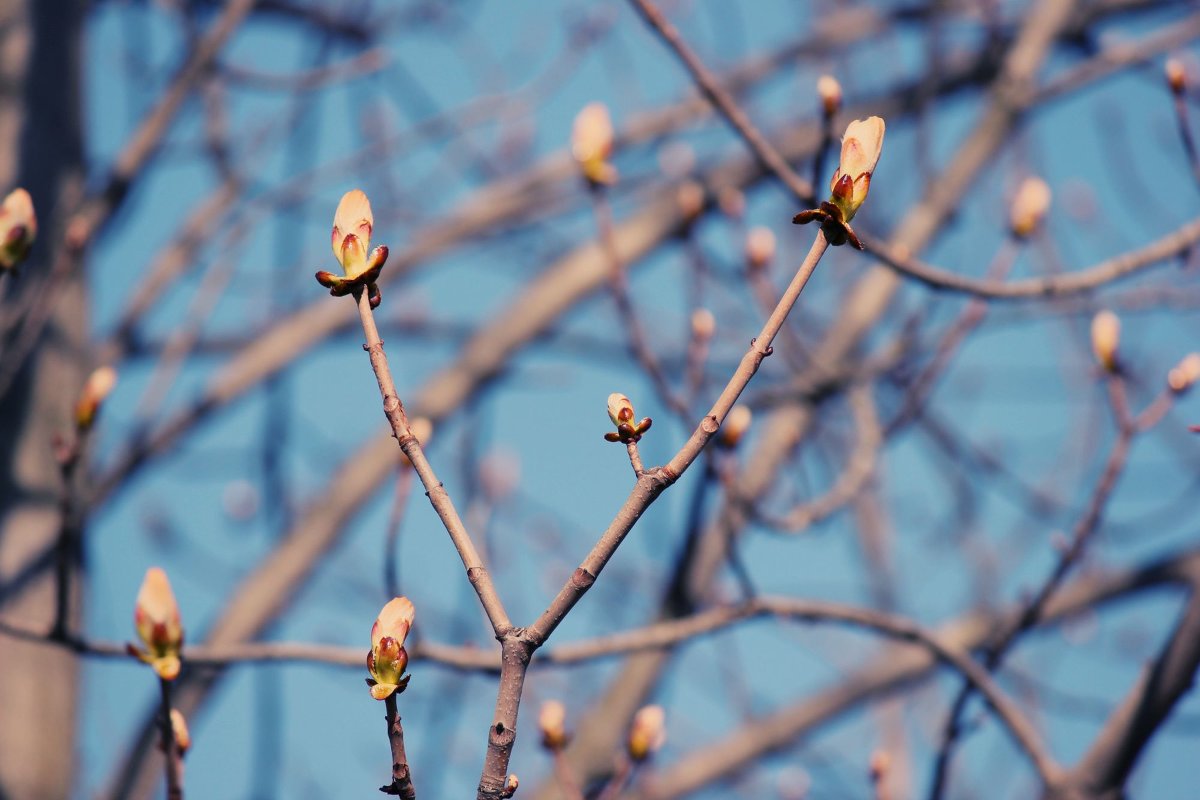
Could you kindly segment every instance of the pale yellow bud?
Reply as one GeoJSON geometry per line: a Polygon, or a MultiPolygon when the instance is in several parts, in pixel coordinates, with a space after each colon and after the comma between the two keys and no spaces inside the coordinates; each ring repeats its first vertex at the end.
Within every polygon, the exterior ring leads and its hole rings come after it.
{"type": "Polygon", "coordinates": [[[551,750],[559,750],[567,744],[567,735],[565,725],[565,707],[560,701],[547,701],[542,706],[539,713],[538,723],[542,736],[543,746],[551,750]]]}
{"type": "Polygon", "coordinates": [[[1108,310],[1103,310],[1096,314],[1092,322],[1091,335],[1093,352],[1098,363],[1108,371],[1113,372],[1117,367],[1117,354],[1120,337],[1120,321],[1116,314],[1108,310]]]}
{"type": "Polygon", "coordinates": [[[750,269],[760,269],[766,267],[773,260],[776,250],[776,237],[769,228],[759,226],[753,228],[748,232],[745,247],[745,256],[750,269]]]}
{"type": "Polygon", "coordinates": [[[840,84],[832,75],[821,75],[817,82],[817,91],[822,103],[823,111],[826,117],[833,117],[841,107],[842,99],[842,89],[840,84]]]}
{"type": "Polygon", "coordinates": [[[609,395],[607,402],[607,409],[609,417],[613,424],[618,426],[624,423],[632,424],[635,412],[631,402],[625,395],[618,393],[613,393],[609,395]]]}
{"type": "Polygon", "coordinates": [[[369,246],[373,228],[373,216],[368,198],[362,190],[354,189],[344,194],[336,210],[331,236],[331,245],[335,256],[341,265],[347,277],[356,277],[367,268],[369,246]]]}
{"type": "Polygon", "coordinates": [[[1182,61],[1177,58],[1170,58],[1165,62],[1164,69],[1164,73],[1169,87],[1174,94],[1180,95],[1186,90],[1187,78],[1186,70],[1182,61]]]}
{"type": "Polygon", "coordinates": [[[585,176],[594,183],[606,184],[614,182],[616,175],[615,169],[608,162],[612,152],[614,135],[611,121],[607,107],[603,103],[593,102],[584,107],[575,118],[572,132],[571,143],[572,154],[585,176]]]}
{"type": "Polygon", "coordinates": [[[875,783],[880,783],[885,779],[891,766],[891,756],[886,750],[877,750],[872,753],[869,763],[869,773],[871,780],[875,783]]]}
{"type": "Polygon", "coordinates": [[[172,708],[170,712],[170,718],[172,730],[178,752],[182,757],[190,749],[191,743],[191,739],[186,720],[182,712],[178,709],[172,708]]]}
{"type": "Polygon", "coordinates": [[[696,220],[704,210],[705,198],[705,192],[703,186],[695,181],[686,181],[679,186],[676,193],[676,200],[681,215],[684,221],[690,223],[696,220]]]}
{"type": "Polygon", "coordinates": [[[753,415],[751,410],[748,406],[740,404],[734,406],[726,417],[720,429],[719,442],[724,446],[732,448],[738,445],[750,426],[753,415]]]}
{"type": "Polygon", "coordinates": [[[705,308],[697,308],[693,313],[691,317],[691,324],[692,334],[694,338],[700,341],[708,341],[714,335],[716,323],[715,317],[709,309],[705,308]]]}
{"type": "Polygon", "coordinates": [[[1177,393],[1185,392],[1193,386],[1200,377],[1200,353],[1191,353],[1183,358],[1176,367],[1170,370],[1168,374],[1168,385],[1171,390],[1177,393]]]}
{"type": "Polygon", "coordinates": [[[75,409],[76,425],[82,432],[90,429],[101,406],[116,385],[117,379],[117,372],[110,366],[104,366],[93,371],[86,381],[75,409]]]}
{"type": "Polygon", "coordinates": [[[31,197],[25,189],[17,188],[8,194],[0,205],[0,271],[13,269],[25,259],[36,238],[37,230],[37,221],[31,197]]]}
{"type": "Polygon", "coordinates": [[[642,761],[661,748],[665,741],[665,711],[661,706],[653,705],[641,708],[634,716],[629,733],[628,746],[628,751],[630,758],[637,762],[642,761]]]}
{"type": "Polygon", "coordinates": [[[1030,176],[1022,182],[1014,198],[1011,209],[1011,229],[1014,235],[1021,238],[1027,237],[1039,227],[1047,212],[1051,201],[1051,189],[1041,178],[1030,176]]]}
{"type": "Polygon", "coordinates": [[[506,781],[505,785],[502,791],[502,797],[509,798],[515,794],[519,786],[519,777],[514,773],[508,775],[506,781]]]}

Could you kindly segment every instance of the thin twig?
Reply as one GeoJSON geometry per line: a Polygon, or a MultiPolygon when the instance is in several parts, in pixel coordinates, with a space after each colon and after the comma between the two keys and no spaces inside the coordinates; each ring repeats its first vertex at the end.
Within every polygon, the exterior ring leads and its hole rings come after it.
{"type": "Polygon", "coordinates": [[[385,716],[390,747],[392,766],[391,770],[392,780],[390,784],[380,787],[380,791],[386,794],[398,796],[406,800],[415,800],[416,795],[405,750],[403,729],[397,707],[396,694],[394,693],[385,698],[385,716]]]}
{"type": "Polygon", "coordinates": [[[183,793],[180,764],[180,755],[171,718],[170,681],[160,678],[161,745],[164,755],[165,765],[164,769],[167,795],[168,800],[183,800],[183,793]]]}
{"type": "Polygon", "coordinates": [[[484,564],[451,499],[426,458],[420,443],[414,435],[395,386],[366,292],[360,289],[355,295],[360,318],[366,339],[364,349],[368,352],[382,398],[384,411],[400,447],[415,469],[426,491],[427,496],[447,531],[466,569],[468,577],[476,592],[497,636],[511,629],[511,624],[484,564]]]}

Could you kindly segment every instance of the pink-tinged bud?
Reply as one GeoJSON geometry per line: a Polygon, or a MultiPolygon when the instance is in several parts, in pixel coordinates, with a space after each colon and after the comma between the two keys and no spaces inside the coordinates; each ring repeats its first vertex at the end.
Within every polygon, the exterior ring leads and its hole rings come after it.
{"type": "Polygon", "coordinates": [[[824,115],[830,118],[834,116],[841,107],[842,99],[842,89],[839,82],[832,75],[822,75],[817,82],[817,91],[821,101],[824,115]]]}
{"type": "Polygon", "coordinates": [[[1093,352],[1098,363],[1106,370],[1110,372],[1115,372],[1117,368],[1117,354],[1120,337],[1120,321],[1116,314],[1108,310],[1103,310],[1096,314],[1092,322],[1091,335],[1093,352]]]}
{"type": "Polygon", "coordinates": [[[408,680],[404,675],[408,662],[408,655],[403,645],[414,619],[415,611],[413,604],[406,597],[397,597],[387,603],[380,612],[372,627],[371,634],[371,648],[367,657],[367,666],[372,677],[368,681],[372,697],[378,700],[383,700],[406,687],[408,680]]]}
{"type": "Polygon", "coordinates": [[[625,395],[618,393],[613,393],[608,396],[607,405],[608,414],[613,424],[618,426],[624,423],[631,424],[634,418],[635,413],[631,401],[625,395]]]}
{"type": "Polygon", "coordinates": [[[331,236],[331,245],[335,256],[343,268],[345,276],[349,278],[356,278],[368,268],[368,251],[373,228],[373,216],[368,198],[361,190],[355,189],[344,194],[336,210],[331,236]]]}
{"type": "Polygon", "coordinates": [[[886,750],[877,750],[872,753],[869,763],[869,776],[873,783],[877,784],[885,780],[891,766],[891,756],[886,750]]]}
{"type": "Polygon", "coordinates": [[[487,454],[481,459],[478,476],[480,487],[489,502],[499,503],[513,495],[520,483],[521,463],[519,456],[513,452],[505,450],[498,450],[487,454]]]}
{"type": "Polygon", "coordinates": [[[560,701],[548,701],[542,704],[539,714],[538,722],[542,737],[542,745],[549,750],[556,751],[566,746],[568,738],[565,726],[565,707],[560,701]]]}
{"type": "Polygon", "coordinates": [[[736,447],[741,441],[751,424],[753,415],[751,409],[747,406],[740,404],[734,406],[726,417],[721,427],[718,441],[723,446],[729,448],[736,447]]]}
{"type": "Polygon", "coordinates": [[[1164,69],[1164,73],[1169,87],[1173,94],[1177,95],[1181,95],[1185,92],[1187,83],[1187,76],[1185,67],[1182,61],[1177,58],[1170,58],[1165,62],[1164,69]]]}
{"type": "Polygon", "coordinates": [[[711,339],[715,332],[716,322],[715,317],[709,309],[705,308],[697,308],[693,313],[691,317],[691,322],[692,336],[699,341],[707,341],[711,339]]]}
{"type": "Polygon", "coordinates": [[[721,210],[724,214],[732,219],[740,219],[743,215],[745,211],[745,198],[743,193],[735,187],[729,186],[720,190],[718,194],[718,203],[721,210]]]}
{"type": "Polygon", "coordinates": [[[628,743],[628,752],[631,759],[636,762],[643,761],[662,747],[665,742],[665,711],[661,706],[655,705],[642,707],[635,715],[630,728],[628,743]]]}
{"type": "Polygon", "coordinates": [[[172,680],[178,676],[181,666],[180,655],[183,639],[183,631],[179,609],[167,576],[161,568],[153,567],[147,571],[136,601],[134,618],[136,631],[145,647],[146,651],[134,650],[139,658],[152,666],[158,675],[165,680],[172,680]]]}
{"type": "Polygon", "coordinates": [[[885,124],[882,118],[874,116],[864,120],[855,120],[849,124],[842,140],[840,164],[831,182],[832,202],[841,209],[844,222],[849,222],[867,197],[872,175],[880,157],[885,131],[885,124]]]}
{"type": "Polygon", "coordinates": [[[1013,234],[1019,238],[1026,238],[1040,226],[1049,208],[1051,197],[1051,189],[1041,178],[1030,176],[1023,181],[1017,191],[1011,207],[1010,223],[1013,234]]]}
{"type": "Polygon", "coordinates": [[[25,189],[17,188],[8,194],[0,206],[0,271],[13,269],[25,260],[36,238],[37,230],[37,221],[31,197],[25,189]]]}
{"type": "Polygon", "coordinates": [[[594,184],[610,184],[616,181],[616,169],[608,163],[613,147],[613,128],[607,107],[603,103],[593,102],[584,107],[575,118],[571,140],[572,153],[585,177],[594,184]]]}
{"type": "Polygon", "coordinates": [[[748,266],[753,270],[762,269],[769,265],[774,258],[776,250],[776,237],[769,228],[759,226],[753,228],[748,232],[745,247],[745,255],[748,266]]]}
{"type": "Polygon", "coordinates": [[[185,718],[181,711],[173,708],[170,712],[170,720],[176,747],[181,757],[190,749],[191,743],[191,739],[185,718]]]}
{"type": "Polygon", "coordinates": [[[1176,367],[1168,372],[1168,386],[1174,393],[1183,393],[1192,387],[1200,377],[1200,353],[1191,353],[1183,358],[1176,367]]]}
{"type": "Polygon", "coordinates": [[[676,199],[681,216],[686,223],[691,223],[698,219],[704,209],[705,199],[705,191],[702,185],[695,181],[686,181],[679,186],[676,193],[676,199]]]}
{"type": "Polygon", "coordinates": [[[75,409],[76,427],[81,431],[87,431],[92,427],[101,406],[115,386],[117,379],[117,372],[111,366],[104,366],[93,371],[86,381],[75,409]]]}

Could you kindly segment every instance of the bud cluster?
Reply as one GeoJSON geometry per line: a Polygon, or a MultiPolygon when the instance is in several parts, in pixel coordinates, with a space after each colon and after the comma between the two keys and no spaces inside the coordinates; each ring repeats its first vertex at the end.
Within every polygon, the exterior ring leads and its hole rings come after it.
{"type": "Polygon", "coordinates": [[[640,422],[634,423],[635,414],[633,406],[628,397],[619,393],[613,393],[608,396],[607,407],[609,418],[618,429],[614,432],[605,433],[605,439],[611,442],[634,443],[638,442],[643,434],[651,428],[652,421],[649,417],[643,418],[640,422]]]}
{"type": "Polygon", "coordinates": [[[368,252],[373,228],[373,216],[368,198],[361,190],[355,189],[348,192],[343,196],[336,210],[331,236],[331,246],[335,256],[343,270],[343,277],[327,271],[317,271],[316,278],[319,283],[329,289],[332,296],[344,296],[362,288],[367,290],[371,308],[377,307],[382,297],[376,282],[388,255],[388,247],[380,246],[368,252]]]}

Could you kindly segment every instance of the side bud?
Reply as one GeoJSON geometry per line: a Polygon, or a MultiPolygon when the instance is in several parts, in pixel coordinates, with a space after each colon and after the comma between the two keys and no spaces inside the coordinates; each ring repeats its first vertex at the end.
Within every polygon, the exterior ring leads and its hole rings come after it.
{"type": "Polygon", "coordinates": [[[25,189],[17,188],[8,194],[0,205],[0,272],[12,270],[25,260],[36,238],[37,232],[37,221],[31,197],[25,189]]]}
{"type": "Polygon", "coordinates": [[[616,170],[608,161],[612,153],[614,136],[612,124],[607,107],[603,103],[593,102],[584,107],[575,118],[571,139],[572,154],[586,179],[593,185],[603,185],[615,183],[617,175],[616,170]]]}
{"type": "Polygon", "coordinates": [[[1182,61],[1177,58],[1170,58],[1165,62],[1164,69],[1164,75],[1169,88],[1174,95],[1178,97],[1183,95],[1187,87],[1187,77],[1186,70],[1182,61]]]}
{"type": "Polygon", "coordinates": [[[1117,356],[1120,337],[1120,321],[1116,314],[1108,310],[1102,310],[1093,317],[1091,328],[1091,336],[1093,352],[1098,363],[1108,372],[1115,373],[1118,367],[1117,356]]]}
{"type": "Polygon", "coordinates": [[[747,235],[745,247],[745,257],[748,268],[752,271],[762,270],[769,266],[775,257],[776,249],[776,237],[769,228],[759,226],[751,229],[747,235]]]}
{"type": "Polygon", "coordinates": [[[840,109],[842,102],[842,89],[839,82],[832,75],[821,75],[817,82],[817,92],[821,100],[823,113],[827,119],[833,118],[840,109]]]}
{"type": "Polygon", "coordinates": [[[1031,176],[1025,179],[1020,185],[1012,203],[1010,217],[1010,227],[1014,236],[1021,239],[1027,238],[1040,226],[1049,208],[1051,197],[1050,187],[1040,178],[1031,176]]]}
{"type": "Polygon", "coordinates": [[[747,406],[740,404],[734,406],[724,420],[719,433],[718,443],[723,447],[732,449],[736,447],[741,441],[751,424],[753,415],[751,409],[747,406]]]}
{"type": "Polygon", "coordinates": [[[1200,353],[1191,353],[1183,358],[1177,366],[1169,371],[1167,380],[1169,388],[1178,395],[1185,392],[1191,388],[1200,378],[1200,353]]]}
{"type": "Polygon", "coordinates": [[[110,366],[105,366],[92,371],[85,384],[75,408],[75,417],[77,429],[81,432],[85,432],[91,429],[102,405],[115,386],[117,379],[117,372],[110,366]]]}
{"type": "Polygon", "coordinates": [[[542,704],[539,714],[538,723],[542,738],[542,744],[547,750],[556,751],[565,747],[568,742],[568,736],[565,726],[565,707],[560,701],[548,701],[542,704]]]}
{"type": "Polygon", "coordinates": [[[627,746],[629,756],[635,762],[641,762],[660,749],[665,742],[665,711],[661,706],[652,705],[641,708],[635,715],[631,725],[627,746]]]}

